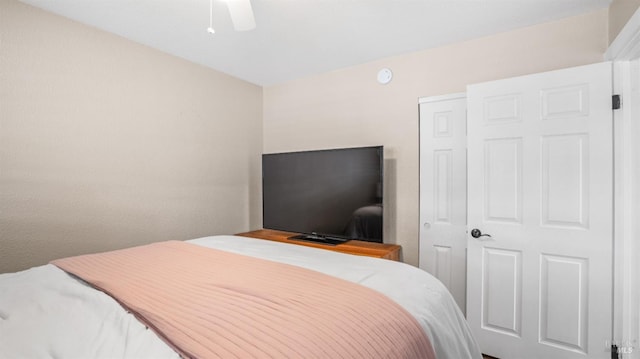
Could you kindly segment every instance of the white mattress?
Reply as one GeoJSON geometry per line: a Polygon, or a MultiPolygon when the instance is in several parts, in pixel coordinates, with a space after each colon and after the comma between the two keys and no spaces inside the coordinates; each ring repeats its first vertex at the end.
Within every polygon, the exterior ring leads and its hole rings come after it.
{"type": "MultiPolygon", "coordinates": [[[[15,273],[0,274],[0,358],[179,358],[175,352],[109,296],[68,275],[53,265],[46,265],[15,273]]],[[[481,358],[480,352],[460,311],[445,287],[436,279],[420,269],[398,262],[344,254],[295,245],[234,236],[212,236],[189,241],[204,246],[294,265],[318,271],[363,285],[383,293],[402,306],[418,320],[431,340],[438,358],[481,358]]]]}

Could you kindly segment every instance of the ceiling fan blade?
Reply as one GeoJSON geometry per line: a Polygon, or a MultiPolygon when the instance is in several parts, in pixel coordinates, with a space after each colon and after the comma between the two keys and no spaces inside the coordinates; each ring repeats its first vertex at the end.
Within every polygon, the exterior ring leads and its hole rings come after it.
{"type": "Polygon", "coordinates": [[[245,31],[254,29],[256,25],[251,5],[250,0],[226,0],[229,10],[231,19],[233,24],[236,31],[245,31]]]}

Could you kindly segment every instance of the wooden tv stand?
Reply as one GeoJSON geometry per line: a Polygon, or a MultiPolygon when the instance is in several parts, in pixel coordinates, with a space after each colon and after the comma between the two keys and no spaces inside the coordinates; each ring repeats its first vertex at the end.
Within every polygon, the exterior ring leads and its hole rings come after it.
{"type": "Polygon", "coordinates": [[[296,233],[265,229],[235,234],[241,236],[268,240],[293,244],[329,250],[343,253],[373,257],[387,259],[396,261],[400,261],[401,246],[397,245],[370,242],[355,240],[351,240],[347,242],[335,245],[331,245],[301,240],[292,240],[287,238],[297,235],[296,233]]]}

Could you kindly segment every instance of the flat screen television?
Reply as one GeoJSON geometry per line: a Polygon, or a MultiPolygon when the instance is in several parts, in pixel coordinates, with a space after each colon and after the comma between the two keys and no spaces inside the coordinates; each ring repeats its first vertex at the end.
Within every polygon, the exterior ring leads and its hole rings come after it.
{"type": "Polygon", "coordinates": [[[262,155],[263,187],[263,228],[300,233],[292,238],[336,244],[353,239],[383,243],[383,146],[266,154],[262,155]]]}

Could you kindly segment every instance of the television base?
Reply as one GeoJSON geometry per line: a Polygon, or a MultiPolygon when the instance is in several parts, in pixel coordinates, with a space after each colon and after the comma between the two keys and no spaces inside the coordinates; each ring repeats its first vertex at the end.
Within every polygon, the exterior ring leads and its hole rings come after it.
{"type": "Polygon", "coordinates": [[[329,238],[320,236],[312,235],[301,234],[293,236],[287,238],[290,240],[299,240],[320,243],[330,245],[336,245],[350,241],[347,239],[342,239],[333,237],[329,238]]]}

